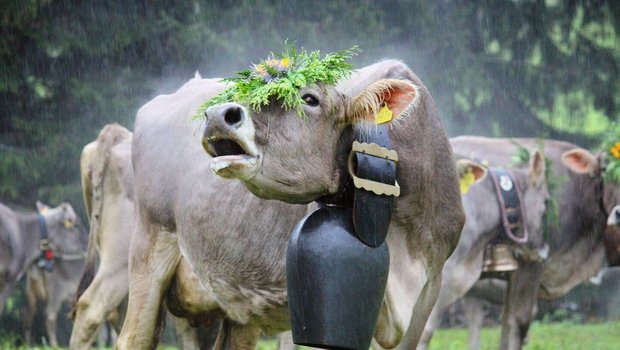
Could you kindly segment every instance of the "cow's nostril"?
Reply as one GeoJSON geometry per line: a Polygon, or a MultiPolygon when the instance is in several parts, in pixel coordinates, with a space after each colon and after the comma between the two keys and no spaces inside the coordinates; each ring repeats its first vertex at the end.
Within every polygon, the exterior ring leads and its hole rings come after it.
{"type": "Polygon", "coordinates": [[[243,120],[243,112],[241,108],[239,107],[231,107],[226,110],[224,117],[225,122],[230,126],[234,126],[239,123],[243,120]]]}

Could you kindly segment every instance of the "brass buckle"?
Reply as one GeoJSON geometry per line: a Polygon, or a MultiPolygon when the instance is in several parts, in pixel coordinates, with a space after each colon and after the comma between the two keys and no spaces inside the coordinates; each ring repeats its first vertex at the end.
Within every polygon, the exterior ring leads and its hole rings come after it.
{"type": "Polygon", "coordinates": [[[354,152],[366,154],[380,158],[382,158],[396,162],[398,162],[398,156],[396,151],[385,148],[373,143],[368,143],[353,141],[352,148],[348,158],[348,171],[353,181],[355,187],[370,191],[378,195],[389,195],[397,197],[400,195],[400,188],[397,181],[392,185],[382,183],[366,179],[363,179],[356,176],[353,171],[353,156],[354,152]]]}

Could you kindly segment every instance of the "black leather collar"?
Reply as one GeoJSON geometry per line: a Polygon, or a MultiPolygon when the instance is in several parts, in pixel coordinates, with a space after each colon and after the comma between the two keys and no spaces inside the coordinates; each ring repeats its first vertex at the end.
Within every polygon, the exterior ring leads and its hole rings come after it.
{"type": "Polygon", "coordinates": [[[44,215],[38,214],[37,218],[39,226],[40,236],[39,246],[40,254],[39,258],[37,262],[37,266],[48,271],[52,271],[54,266],[54,255],[50,245],[48,232],[46,223],[44,215]]]}
{"type": "Polygon", "coordinates": [[[506,237],[517,243],[526,243],[528,240],[528,230],[525,209],[523,206],[521,191],[513,176],[506,170],[502,168],[490,168],[489,173],[493,181],[500,208],[504,236],[499,239],[506,237]],[[521,235],[516,234],[517,231],[521,231],[521,235]]]}

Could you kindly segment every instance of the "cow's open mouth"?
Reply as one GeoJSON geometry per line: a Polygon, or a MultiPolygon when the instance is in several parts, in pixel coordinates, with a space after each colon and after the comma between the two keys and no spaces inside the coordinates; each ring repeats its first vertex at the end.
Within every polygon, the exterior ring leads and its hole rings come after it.
{"type": "Polygon", "coordinates": [[[211,145],[215,153],[215,157],[225,156],[232,155],[247,155],[246,151],[236,142],[232,140],[228,139],[222,139],[210,142],[211,145]]]}
{"type": "Polygon", "coordinates": [[[209,153],[214,157],[211,161],[210,166],[217,175],[227,178],[236,178],[247,179],[253,175],[252,169],[254,169],[259,157],[253,147],[251,147],[244,142],[231,139],[213,139],[206,141],[205,149],[210,149],[209,153]]]}

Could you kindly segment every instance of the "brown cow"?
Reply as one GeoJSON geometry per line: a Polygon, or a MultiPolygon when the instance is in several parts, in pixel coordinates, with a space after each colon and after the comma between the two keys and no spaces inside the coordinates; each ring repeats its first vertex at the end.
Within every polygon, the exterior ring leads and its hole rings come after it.
{"type": "Polygon", "coordinates": [[[450,139],[454,151],[465,156],[487,161],[494,166],[507,166],[514,162],[513,157],[521,147],[532,149],[541,146],[546,157],[551,161],[551,175],[558,184],[556,195],[558,206],[557,212],[559,219],[556,225],[551,225],[549,240],[550,252],[542,267],[530,266],[531,278],[520,280],[521,287],[515,289],[510,288],[508,293],[514,296],[504,308],[501,349],[521,349],[533,316],[531,311],[538,297],[545,299],[555,299],[565,294],[578,284],[597,274],[603,265],[605,258],[605,242],[604,235],[607,218],[613,207],[620,202],[620,188],[617,183],[609,183],[603,180],[603,165],[600,159],[571,143],[553,140],[523,139],[496,139],[479,137],[463,136],[450,139]]]}
{"type": "Polygon", "coordinates": [[[323,198],[328,202],[342,192],[349,178],[346,159],[351,149],[354,128],[374,128],[375,116],[385,103],[396,120],[388,126],[393,148],[398,154],[397,178],[401,188],[400,196],[394,200],[394,209],[387,237],[390,254],[390,268],[384,302],[374,334],[376,342],[382,347],[391,348],[397,346],[406,332],[402,348],[415,348],[438,294],[443,265],[457,244],[464,218],[456,172],[451,149],[430,93],[416,75],[403,63],[391,59],[361,69],[337,86],[311,85],[299,89],[305,117],[300,117],[294,109],[284,109],[276,99],[259,113],[235,101],[214,106],[206,111],[207,119],[203,134],[205,150],[214,158],[210,165],[219,175],[238,179],[257,196],[294,203],[306,203],[323,198]]]}
{"type": "MultiPolygon", "coordinates": [[[[502,216],[495,186],[491,176],[487,176],[468,189],[462,199],[466,215],[466,222],[458,245],[444,266],[442,273],[442,284],[439,298],[427,323],[422,340],[418,346],[418,350],[427,348],[431,336],[438,323],[441,310],[466,294],[480,278],[483,271],[483,259],[485,247],[498,237],[498,232],[502,231],[502,216]]],[[[542,155],[538,150],[531,152],[529,169],[509,169],[508,172],[513,179],[515,184],[509,183],[511,187],[515,186],[519,189],[523,210],[521,214],[523,227],[527,227],[528,241],[524,243],[517,243],[507,244],[507,237],[504,243],[514,251],[524,252],[517,255],[520,264],[529,264],[533,260],[539,260],[538,252],[543,246],[543,220],[549,195],[545,174],[545,163],[542,155]]],[[[459,164],[464,164],[470,170],[481,166],[466,159],[460,159],[459,164]]],[[[518,276],[522,271],[518,270],[511,272],[510,280],[518,280],[518,276]]],[[[459,170],[464,167],[460,165],[459,170]]]]}

